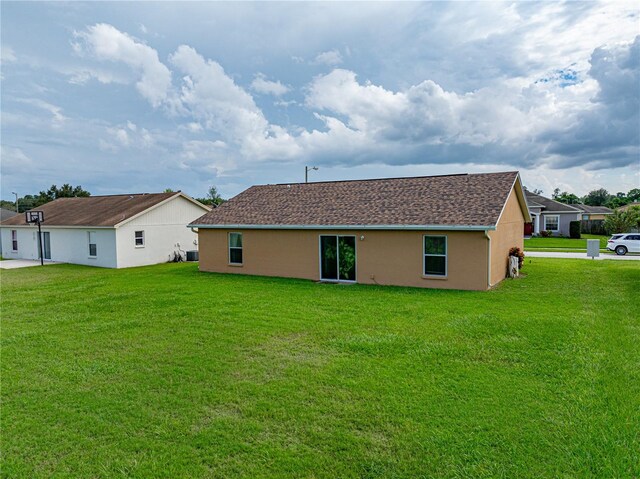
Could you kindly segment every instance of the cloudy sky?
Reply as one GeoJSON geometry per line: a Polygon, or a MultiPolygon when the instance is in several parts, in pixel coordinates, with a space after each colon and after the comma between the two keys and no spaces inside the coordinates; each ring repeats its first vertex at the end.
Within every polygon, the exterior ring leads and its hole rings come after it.
{"type": "Polygon", "coordinates": [[[54,183],[80,184],[94,194],[161,191],[168,187],[203,196],[209,185],[216,185],[224,197],[231,197],[252,184],[303,181],[305,164],[319,166],[310,179],[325,180],[513,170],[520,169],[526,186],[550,193],[556,186],[579,195],[602,186],[615,193],[640,186],[640,9],[637,3],[554,2],[492,3],[437,2],[431,3],[63,3],[1,2],[1,183],[3,199],[39,191],[54,183]]]}

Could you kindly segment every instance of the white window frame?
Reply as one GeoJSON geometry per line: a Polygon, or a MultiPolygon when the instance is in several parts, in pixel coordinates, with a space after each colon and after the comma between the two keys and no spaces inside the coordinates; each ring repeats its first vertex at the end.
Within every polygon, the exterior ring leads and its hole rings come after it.
{"type": "Polygon", "coordinates": [[[11,230],[11,236],[12,248],[12,252],[18,252],[18,234],[17,230],[11,230]]]}
{"type": "Polygon", "coordinates": [[[551,231],[556,232],[560,231],[560,215],[544,215],[544,231],[551,231]],[[556,218],[557,220],[557,228],[555,229],[551,229],[547,227],[547,219],[549,218],[556,218]]]}
{"type": "Polygon", "coordinates": [[[423,252],[422,257],[422,265],[423,277],[428,278],[448,278],[448,235],[437,235],[425,234],[424,236],[423,234],[422,245],[423,252]],[[438,274],[427,274],[426,271],[425,260],[427,256],[436,257],[445,257],[445,268],[444,275],[438,274]],[[430,254],[426,253],[426,248],[425,241],[427,237],[437,237],[445,239],[445,254],[430,254]]]}
{"type": "Polygon", "coordinates": [[[96,232],[94,231],[88,231],[87,233],[88,247],[88,257],[91,258],[97,258],[98,254],[97,245],[97,241],[96,236],[95,238],[96,232]],[[91,245],[95,245],[95,253],[93,256],[91,253],[91,245]],[[94,237],[94,243],[91,243],[91,239],[93,233],[94,237]]]}
{"type": "Polygon", "coordinates": [[[144,248],[145,246],[145,231],[143,230],[136,230],[138,231],[134,231],[134,246],[137,248],[144,248]],[[140,244],[137,243],[138,239],[139,239],[137,235],[139,233],[141,233],[141,237],[142,243],[140,244]]]}
{"type": "Polygon", "coordinates": [[[242,266],[244,261],[244,257],[243,246],[244,246],[243,239],[243,233],[239,232],[228,232],[228,264],[235,266],[242,266]],[[231,259],[231,251],[232,249],[241,251],[242,260],[240,263],[232,262],[231,259]],[[242,246],[240,247],[231,247],[231,235],[234,234],[240,235],[242,246]]]}

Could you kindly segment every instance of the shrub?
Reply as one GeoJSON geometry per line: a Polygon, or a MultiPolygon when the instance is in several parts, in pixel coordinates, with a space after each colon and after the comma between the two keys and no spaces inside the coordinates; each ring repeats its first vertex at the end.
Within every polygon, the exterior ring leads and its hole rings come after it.
{"type": "Polygon", "coordinates": [[[543,237],[551,237],[553,233],[550,231],[544,231],[544,230],[540,232],[540,236],[543,237]]]}
{"type": "Polygon", "coordinates": [[[572,221],[571,220],[569,229],[570,231],[570,238],[576,239],[580,239],[581,237],[580,231],[581,229],[581,221],[572,221]]]}
{"type": "Polygon", "coordinates": [[[607,234],[624,233],[629,231],[633,228],[637,228],[640,224],[640,209],[631,208],[626,211],[616,211],[612,214],[607,216],[603,223],[607,234]]]}
{"type": "Polygon", "coordinates": [[[524,262],[525,255],[523,251],[518,247],[512,247],[509,251],[509,256],[513,256],[518,257],[518,265],[519,269],[522,269],[524,262]]]}

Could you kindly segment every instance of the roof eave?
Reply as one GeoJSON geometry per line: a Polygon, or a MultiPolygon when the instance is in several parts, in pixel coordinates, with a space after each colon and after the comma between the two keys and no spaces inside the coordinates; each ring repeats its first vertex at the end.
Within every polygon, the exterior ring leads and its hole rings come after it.
{"type": "Polygon", "coordinates": [[[271,229],[294,230],[397,230],[423,230],[436,230],[441,231],[445,230],[464,231],[479,231],[496,230],[496,225],[446,225],[442,224],[436,225],[378,225],[374,224],[352,225],[285,225],[281,224],[271,225],[249,224],[200,224],[194,223],[186,226],[190,228],[209,229],[253,229],[262,230],[271,229]]]}

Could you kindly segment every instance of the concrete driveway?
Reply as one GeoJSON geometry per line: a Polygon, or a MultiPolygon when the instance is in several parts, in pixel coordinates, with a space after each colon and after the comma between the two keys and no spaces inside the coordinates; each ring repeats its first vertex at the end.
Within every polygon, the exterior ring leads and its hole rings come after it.
{"type": "MultiPolygon", "coordinates": [[[[532,257],[554,258],[577,259],[593,259],[585,254],[587,253],[550,252],[533,252],[525,250],[525,257],[532,257]]],[[[640,255],[628,254],[623,256],[619,256],[615,254],[606,254],[600,253],[599,257],[593,258],[596,260],[623,260],[640,261],[640,255]]]]}
{"type": "MultiPolygon", "coordinates": [[[[0,269],[13,269],[29,267],[36,266],[40,266],[40,260],[31,260],[17,259],[15,260],[6,260],[0,261],[0,269]]],[[[45,261],[44,264],[45,266],[51,264],[58,264],[57,262],[45,261]]]]}

